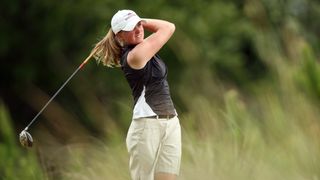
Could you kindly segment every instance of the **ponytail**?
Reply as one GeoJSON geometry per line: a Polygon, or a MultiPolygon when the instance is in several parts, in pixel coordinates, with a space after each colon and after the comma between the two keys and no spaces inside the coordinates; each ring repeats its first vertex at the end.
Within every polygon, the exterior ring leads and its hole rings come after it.
{"type": "Polygon", "coordinates": [[[103,64],[104,65],[108,67],[120,67],[121,46],[120,45],[117,40],[116,41],[115,35],[111,29],[110,27],[110,29],[105,37],[95,45],[87,59],[89,59],[92,57],[94,57],[98,63],[102,62],[103,64]]]}

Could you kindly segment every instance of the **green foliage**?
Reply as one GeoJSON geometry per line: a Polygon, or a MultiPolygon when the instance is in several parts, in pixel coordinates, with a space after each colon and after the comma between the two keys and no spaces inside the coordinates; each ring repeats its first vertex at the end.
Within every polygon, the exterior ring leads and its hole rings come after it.
{"type": "Polygon", "coordinates": [[[72,80],[38,119],[32,130],[33,136],[36,140],[35,147],[29,150],[21,149],[17,140],[17,134],[32,118],[66,79],[87,56],[95,43],[107,33],[111,16],[119,9],[129,8],[134,10],[143,17],[166,19],[176,24],[176,32],[160,53],[169,68],[169,80],[170,88],[183,128],[183,156],[180,179],[319,179],[320,146],[318,138],[320,134],[319,115],[318,107],[320,102],[319,32],[320,4],[314,0],[250,0],[246,1],[230,0],[201,1],[179,0],[172,1],[156,0],[150,2],[142,1],[68,0],[64,1],[42,0],[27,1],[5,0],[0,8],[1,15],[0,22],[0,76],[1,82],[0,95],[4,102],[0,106],[1,117],[0,122],[0,179],[128,179],[127,154],[124,144],[126,132],[130,123],[132,111],[132,101],[128,85],[119,69],[107,69],[92,62],[88,63],[72,80]]]}
{"type": "Polygon", "coordinates": [[[18,140],[17,142],[18,137],[15,133],[12,126],[10,117],[6,108],[2,102],[0,102],[0,128],[1,126],[0,137],[1,141],[0,142],[0,175],[1,179],[39,179],[44,179],[44,174],[41,169],[34,150],[27,152],[19,147],[18,140]]]}
{"type": "Polygon", "coordinates": [[[316,58],[311,48],[306,46],[304,50],[303,48],[303,56],[304,60],[301,65],[300,71],[296,77],[297,77],[298,84],[302,91],[306,92],[312,99],[314,98],[319,101],[320,99],[320,66],[316,59],[316,58]]]}

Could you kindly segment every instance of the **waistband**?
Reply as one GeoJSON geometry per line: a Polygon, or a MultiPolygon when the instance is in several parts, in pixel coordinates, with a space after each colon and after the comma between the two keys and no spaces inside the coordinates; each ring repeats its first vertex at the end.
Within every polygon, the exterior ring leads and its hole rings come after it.
{"type": "Polygon", "coordinates": [[[157,115],[153,116],[144,117],[146,118],[161,119],[171,119],[175,117],[177,115],[157,115]]]}

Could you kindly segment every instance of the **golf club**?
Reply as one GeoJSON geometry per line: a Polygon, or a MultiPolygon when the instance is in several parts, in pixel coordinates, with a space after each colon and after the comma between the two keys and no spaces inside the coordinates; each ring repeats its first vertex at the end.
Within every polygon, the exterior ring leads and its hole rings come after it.
{"type": "Polygon", "coordinates": [[[91,57],[91,55],[83,61],[80,65],[72,74],[63,84],[57,91],[48,101],[38,113],[26,127],[20,134],[19,137],[20,142],[23,147],[32,147],[33,143],[33,139],[31,135],[27,131],[29,128],[34,122],[37,118],[49,104],[57,95],[63,88],[72,78],[88,61],[91,57]]]}

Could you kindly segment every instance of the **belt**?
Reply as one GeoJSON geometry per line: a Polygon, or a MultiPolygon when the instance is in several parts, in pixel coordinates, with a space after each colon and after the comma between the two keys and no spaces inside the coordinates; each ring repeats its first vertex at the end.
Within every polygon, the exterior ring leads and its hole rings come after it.
{"type": "Polygon", "coordinates": [[[149,116],[145,118],[148,118],[161,119],[170,119],[176,116],[177,115],[157,115],[153,116],[149,116]]]}

